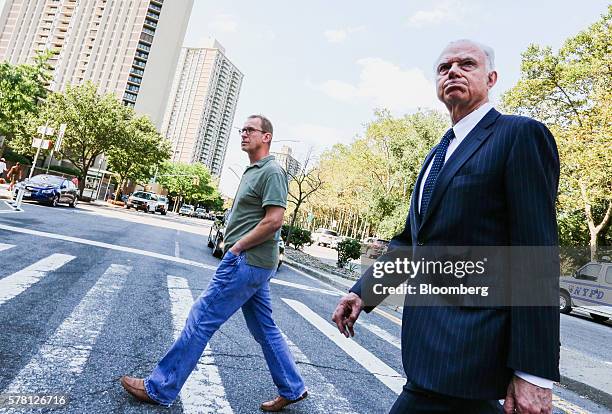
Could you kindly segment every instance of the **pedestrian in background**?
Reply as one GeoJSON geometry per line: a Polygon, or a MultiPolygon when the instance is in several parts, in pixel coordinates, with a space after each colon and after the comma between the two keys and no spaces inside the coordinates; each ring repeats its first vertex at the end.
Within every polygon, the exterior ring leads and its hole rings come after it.
{"type": "Polygon", "coordinates": [[[224,240],[224,256],[207,289],[192,306],[185,327],[177,340],[147,378],[141,379],[124,376],[120,382],[128,392],[141,401],[169,406],[177,397],[183,385],[194,368],[212,336],[237,310],[241,308],[249,330],[257,342],[261,345],[264,356],[279,394],[275,399],[262,403],[260,409],[264,411],[275,412],[306,397],[306,388],[286,341],[272,318],[272,312],[269,281],[274,275],[278,266],[280,230],[287,205],[288,185],[286,173],[269,152],[272,139],[272,123],[261,114],[248,117],[241,131],[241,149],[248,154],[250,163],[242,177],[226,229],[224,240]]]}
{"type": "Polygon", "coordinates": [[[21,180],[21,167],[19,162],[18,162],[7,172],[7,177],[10,182],[8,189],[10,191],[12,190],[17,182],[21,180]]]}
{"type": "Polygon", "coordinates": [[[5,158],[0,158],[0,179],[5,179],[5,171],[7,171],[7,167],[6,165],[5,158]]]}

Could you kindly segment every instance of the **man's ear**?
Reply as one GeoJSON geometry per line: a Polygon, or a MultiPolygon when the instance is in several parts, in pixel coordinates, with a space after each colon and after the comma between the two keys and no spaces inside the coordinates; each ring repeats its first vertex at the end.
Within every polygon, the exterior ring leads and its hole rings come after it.
{"type": "Polygon", "coordinates": [[[271,145],[272,138],[272,134],[268,133],[265,133],[262,138],[262,141],[271,145]]]}
{"type": "Polygon", "coordinates": [[[487,84],[490,90],[491,89],[492,89],[495,84],[496,84],[498,75],[496,71],[492,71],[488,73],[488,77],[487,84]]]}

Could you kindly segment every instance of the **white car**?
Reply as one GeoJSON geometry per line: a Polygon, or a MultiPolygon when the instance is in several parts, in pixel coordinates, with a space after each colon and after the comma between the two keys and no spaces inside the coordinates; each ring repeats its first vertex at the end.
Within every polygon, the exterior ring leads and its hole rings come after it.
{"type": "Polygon", "coordinates": [[[128,197],[126,204],[126,209],[135,208],[137,211],[140,210],[154,214],[157,208],[158,197],[155,193],[142,191],[137,191],[128,197]]]}
{"type": "Polygon", "coordinates": [[[179,215],[182,215],[190,217],[194,216],[195,212],[195,209],[193,205],[185,204],[182,205],[179,211],[179,215]]]}
{"type": "Polygon", "coordinates": [[[168,210],[168,200],[166,196],[157,195],[157,199],[156,212],[160,212],[162,215],[166,215],[168,210]]]}
{"type": "Polygon", "coordinates": [[[336,240],[338,237],[338,233],[335,231],[323,228],[318,228],[311,236],[311,240],[313,243],[327,247],[331,246],[336,240]]]}

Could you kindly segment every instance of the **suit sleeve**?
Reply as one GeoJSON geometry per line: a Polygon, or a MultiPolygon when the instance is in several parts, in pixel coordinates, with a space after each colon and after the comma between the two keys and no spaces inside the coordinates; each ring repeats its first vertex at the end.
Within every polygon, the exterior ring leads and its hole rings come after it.
{"type": "Polygon", "coordinates": [[[349,290],[362,298],[364,305],[363,310],[368,313],[381,303],[388,295],[376,294],[373,290],[374,284],[381,284],[382,286],[393,287],[397,286],[404,282],[408,276],[402,277],[386,274],[379,278],[374,277],[374,270],[375,264],[394,260],[398,257],[405,257],[412,247],[411,238],[410,215],[408,214],[406,221],[404,230],[399,234],[392,238],[386,253],[378,258],[374,264],[367,268],[360,278],[349,290]]]}
{"type": "Polygon", "coordinates": [[[513,370],[556,381],[559,381],[559,334],[560,318],[558,306],[552,306],[558,299],[559,258],[558,253],[558,233],[555,204],[557,195],[560,165],[556,144],[550,131],[542,124],[531,119],[518,126],[517,134],[506,161],[505,188],[508,205],[510,244],[512,248],[510,267],[512,303],[510,310],[509,350],[507,364],[513,370]],[[526,285],[542,297],[536,306],[518,304],[519,291],[526,285]]]}

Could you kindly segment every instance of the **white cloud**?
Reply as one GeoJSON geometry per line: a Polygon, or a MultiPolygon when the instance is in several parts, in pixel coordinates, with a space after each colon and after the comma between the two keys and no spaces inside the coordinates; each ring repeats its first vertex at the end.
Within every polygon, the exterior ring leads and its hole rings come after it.
{"type": "Polygon", "coordinates": [[[238,20],[235,16],[228,14],[217,14],[214,18],[210,24],[210,28],[213,32],[228,33],[236,32],[238,27],[238,20]]]}
{"type": "Polygon", "coordinates": [[[363,26],[358,27],[350,27],[342,29],[335,29],[325,30],[324,34],[329,43],[341,43],[348,39],[349,35],[363,30],[366,28],[363,26]]]}
{"type": "Polygon", "coordinates": [[[456,0],[450,0],[439,3],[431,9],[425,10],[419,10],[409,17],[408,24],[413,27],[421,27],[435,25],[439,25],[443,23],[456,22],[460,21],[467,13],[467,9],[464,3],[463,4],[456,0]]]}
{"type": "Polygon", "coordinates": [[[387,108],[395,112],[405,112],[419,107],[442,108],[436,97],[434,83],[426,78],[422,70],[415,68],[404,69],[394,63],[378,58],[365,58],[357,61],[361,69],[359,80],[355,85],[341,80],[329,80],[320,85],[319,89],[329,96],[335,99],[348,102],[363,101],[367,102],[378,108],[387,108]]]}

